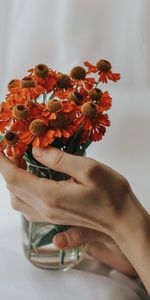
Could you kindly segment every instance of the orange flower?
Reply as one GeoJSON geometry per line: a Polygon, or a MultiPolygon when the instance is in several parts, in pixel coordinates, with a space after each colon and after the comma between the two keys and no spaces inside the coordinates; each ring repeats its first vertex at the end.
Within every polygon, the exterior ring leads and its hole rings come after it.
{"type": "Polygon", "coordinates": [[[25,104],[25,105],[29,103],[30,101],[30,97],[27,98],[24,94],[24,97],[22,94],[22,90],[18,91],[18,92],[13,94],[11,93],[7,94],[6,97],[6,101],[10,107],[11,109],[14,105],[19,104],[25,104]]]}
{"type": "Polygon", "coordinates": [[[73,68],[70,73],[70,77],[72,78],[72,86],[76,87],[80,88],[78,87],[83,87],[87,89],[88,90],[92,89],[93,85],[96,83],[94,78],[86,78],[86,71],[83,67],[79,66],[77,66],[73,68]]]}
{"type": "Polygon", "coordinates": [[[7,127],[11,124],[13,118],[12,113],[8,104],[9,103],[3,102],[1,104],[0,120],[0,132],[3,133],[5,132],[7,127]]]}
{"type": "Polygon", "coordinates": [[[48,93],[51,92],[56,84],[57,80],[57,73],[54,71],[50,69],[45,65],[43,64],[39,64],[34,68],[30,70],[29,69],[30,75],[33,78],[37,85],[39,85],[43,87],[48,93]]]}
{"type": "Polygon", "coordinates": [[[54,142],[54,145],[62,147],[66,145],[69,146],[69,139],[79,131],[81,134],[82,143],[101,140],[106,131],[106,127],[111,125],[108,116],[105,112],[111,108],[112,100],[108,92],[103,92],[97,87],[100,81],[106,83],[110,80],[115,82],[120,79],[120,74],[112,73],[112,66],[107,60],[99,60],[95,66],[86,61],[84,64],[89,69],[87,70],[81,66],[77,66],[71,70],[70,75],[54,71],[42,64],[37,65],[34,69],[29,70],[30,74],[21,80],[17,79],[12,80],[8,85],[9,92],[6,96],[6,102],[2,103],[0,111],[0,130],[5,136],[1,138],[0,147],[0,151],[6,151],[8,156],[17,156],[22,154],[28,149],[28,145],[38,147],[46,147],[54,142]],[[96,81],[94,77],[86,77],[92,73],[98,74],[100,80],[96,81]],[[47,103],[48,96],[50,101],[47,103]]]}
{"type": "Polygon", "coordinates": [[[33,147],[46,147],[54,141],[54,131],[52,130],[47,130],[48,128],[46,122],[42,119],[34,119],[30,124],[27,130],[21,134],[20,135],[20,140],[27,145],[32,144],[33,147]]]}
{"type": "Polygon", "coordinates": [[[12,131],[7,131],[5,135],[3,140],[0,143],[0,150],[1,152],[5,150],[7,155],[10,157],[16,158],[17,157],[22,157],[27,149],[27,146],[19,140],[19,137],[17,133],[12,131]]]}
{"type": "Polygon", "coordinates": [[[19,87],[20,87],[20,80],[18,79],[13,79],[15,80],[11,80],[8,84],[8,88],[9,92],[11,92],[13,94],[17,92],[19,87]]]}
{"type": "Polygon", "coordinates": [[[73,123],[73,119],[71,118],[75,116],[70,113],[66,114],[63,113],[63,112],[60,112],[56,113],[56,119],[52,120],[49,121],[49,128],[52,130],[54,130],[54,136],[58,138],[59,138],[63,137],[67,139],[71,137],[77,130],[77,126],[74,124],[73,123]]]}
{"type": "Polygon", "coordinates": [[[31,103],[27,105],[21,104],[17,104],[12,108],[14,109],[10,109],[9,105],[7,102],[3,102],[2,104],[0,116],[0,132],[4,133],[7,129],[9,125],[10,129],[10,130],[20,132],[24,131],[27,127],[28,124],[35,118],[36,118],[40,117],[44,106],[42,104],[32,103],[31,103]]]}
{"type": "Polygon", "coordinates": [[[104,126],[110,126],[110,122],[107,114],[103,114],[100,112],[99,111],[99,106],[90,101],[85,103],[81,106],[81,114],[77,119],[76,117],[75,124],[78,126],[82,126],[83,131],[82,135],[84,143],[86,141],[96,141],[100,140],[105,133],[106,130],[104,126]]]}
{"type": "Polygon", "coordinates": [[[21,81],[21,83],[22,93],[21,93],[23,97],[28,98],[34,99],[40,96],[40,95],[45,93],[47,91],[40,85],[36,85],[34,81],[31,77],[28,76],[24,77],[21,81]]]}
{"type": "Polygon", "coordinates": [[[118,82],[116,81],[120,80],[120,74],[118,73],[114,73],[110,70],[112,70],[112,66],[111,65],[108,61],[104,60],[99,60],[96,64],[96,66],[93,65],[87,61],[84,62],[84,64],[88,69],[88,70],[87,74],[94,73],[98,73],[99,77],[99,81],[103,83],[107,83],[109,79],[110,80],[114,82],[118,82]]]}
{"type": "Polygon", "coordinates": [[[90,131],[84,131],[81,133],[82,137],[81,143],[83,143],[91,141],[91,142],[94,141],[94,142],[102,140],[102,139],[106,132],[106,128],[103,126],[99,124],[95,130],[94,129],[90,131]]]}
{"type": "Polygon", "coordinates": [[[106,111],[110,109],[112,104],[112,99],[107,91],[103,93],[102,96],[102,97],[97,104],[98,104],[98,112],[101,112],[106,111]]]}
{"type": "MultiPolygon", "coordinates": [[[[24,98],[26,101],[30,101],[30,99],[34,99],[36,98],[42,94],[44,94],[46,91],[41,85],[37,85],[31,76],[25,76],[20,82],[20,84],[15,87],[15,95],[16,103],[18,98],[20,102],[20,96],[23,100],[24,98]]],[[[7,98],[8,100],[8,97],[7,98]]]]}
{"type": "Polygon", "coordinates": [[[5,133],[9,125],[9,127],[11,131],[21,132],[25,131],[33,119],[38,118],[41,116],[44,107],[46,107],[42,104],[36,103],[29,103],[28,105],[20,104],[16,104],[11,110],[7,102],[3,102],[2,104],[0,116],[0,132],[5,133]]]}
{"type": "Polygon", "coordinates": [[[70,101],[60,101],[56,99],[51,99],[47,104],[47,105],[44,109],[42,115],[44,117],[48,119],[49,120],[54,120],[56,119],[56,115],[58,112],[62,112],[67,113],[72,111],[76,109],[76,105],[73,103],[68,102],[70,101]]]}

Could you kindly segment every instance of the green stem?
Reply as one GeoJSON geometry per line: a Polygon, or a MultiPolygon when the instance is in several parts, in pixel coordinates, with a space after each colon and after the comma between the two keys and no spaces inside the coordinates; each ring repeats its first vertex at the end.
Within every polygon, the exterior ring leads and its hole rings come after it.
{"type": "Polygon", "coordinates": [[[79,248],[75,248],[76,256],[76,260],[78,261],[80,257],[80,253],[79,255],[80,251],[79,248]]]}
{"type": "Polygon", "coordinates": [[[65,251],[66,250],[60,250],[60,264],[63,265],[64,265],[65,251]]]}

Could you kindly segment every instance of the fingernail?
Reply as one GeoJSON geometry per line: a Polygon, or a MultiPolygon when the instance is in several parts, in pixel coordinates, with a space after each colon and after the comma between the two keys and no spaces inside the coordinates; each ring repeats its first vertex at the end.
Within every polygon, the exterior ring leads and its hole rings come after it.
{"type": "Polygon", "coordinates": [[[62,248],[63,248],[67,247],[68,243],[67,239],[65,234],[59,234],[59,235],[55,237],[55,242],[57,246],[57,247],[62,248]]]}
{"type": "Polygon", "coordinates": [[[43,151],[41,148],[37,147],[33,147],[32,152],[34,156],[38,157],[42,157],[43,151]]]}

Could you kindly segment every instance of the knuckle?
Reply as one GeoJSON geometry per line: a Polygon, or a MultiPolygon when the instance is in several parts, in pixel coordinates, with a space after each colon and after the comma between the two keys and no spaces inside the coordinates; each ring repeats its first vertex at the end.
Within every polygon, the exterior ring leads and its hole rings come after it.
{"type": "Polygon", "coordinates": [[[89,161],[87,168],[85,172],[86,177],[91,180],[93,181],[93,180],[99,176],[100,170],[99,164],[97,162],[90,160],[89,161]]]}
{"type": "Polygon", "coordinates": [[[6,185],[9,192],[12,193],[13,193],[14,190],[13,185],[12,185],[8,183],[6,185]]]}
{"type": "Polygon", "coordinates": [[[66,231],[67,238],[68,236],[69,244],[74,246],[75,245],[84,245],[85,243],[85,237],[84,230],[81,229],[83,228],[71,228],[70,231],[69,229],[67,233],[66,231]]]}
{"type": "Polygon", "coordinates": [[[35,218],[34,217],[30,215],[24,214],[25,219],[29,222],[35,222],[35,218]]]}
{"type": "Polygon", "coordinates": [[[11,201],[11,205],[14,210],[20,211],[20,202],[17,198],[13,198],[11,201]]]}
{"type": "Polygon", "coordinates": [[[81,229],[76,230],[74,235],[74,239],[76,240],[81,244],[85,244],[85,235],[84,230],[80,228],[81,229]]]}
{"type": "Polygon", "coordinates": [[[120,191],[122,195],[128,194],[126,193],[129,191],[130,187],[130,185],[128,181],[125,177],[121,177],[120,182],[120,191]]]}

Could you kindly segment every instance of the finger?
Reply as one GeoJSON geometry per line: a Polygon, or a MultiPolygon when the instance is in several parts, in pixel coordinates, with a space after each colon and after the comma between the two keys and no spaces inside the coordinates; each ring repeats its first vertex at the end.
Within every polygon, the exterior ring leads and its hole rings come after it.
{"type": "Polygon", "coordinates": [[[68,230],[62,233],[59,233],[54,237],[53,241],[56,247],[62,249],[67,248],[65,249],[76,247],[95,241],[99,241],[104,242],[106,239],[106,235],[102,233],[92,229],[80,227],[73,227],[68,230]]]}
{"type": "MultiPolygon", "coordinates": [[[[43,221],[50,222],[50,223],[63,225],[78,226],[87,227],[87,221],[85,218],[85,220],[72,211],[67,210],[58,206],[54,206],[52,205],[48,207],[42,202],[44,201],[39,202],[36,198],[31,199],[30,203],[28,197],[28,195],[24,193],[17,188],[16,189],[13,193],[14,194],[26,204],[26,203],[30,205],[35,209],[39,211],[40,211],[43,216],[43,221]],[[41,205],[37,205],[37,202],[41,203],[39,204],[41,205]],[[33,206],[32,204],[33,202],[33,206]]],[[[22,207],[20,207],[17,209],[21,212],[23,211],[22,207]]],[[[95,225],[91,224],[91,228],[95,227],[93,226],[95,225]]],[[[90,223],[89,226],[90,228],[90,223]]]]}
{"type": "Polygon", "coordinates": [[[94,243],[87,244],[85,248],[87,253],[91,256],[95,258],[99,261],[103,263],[109,267],[117,270],[122,273],[126,274],[127,276],[136,277],[137,275],[136,271],[134,269],[130,263],[126,258],[125,256],[113,255],[115,254],[102,243],[98,242],[92,242],[94,243]]]}
{"type": "Polygon", "coordinates": [[[31,223],[36,222],[43,222],[43,218],[39,215],[35,215],[34,213],[34,215],[23,213],[23,215],[28,222],[33,222],[31,223]]]}
{"type": "Polygon", "coordinates": [[[36,159],[41,163],[49,168],[69,175],[79,180],[84,181],[85,179],[85,175],[88,171],[91,164],[92,160],[78,156],[72,155],[50,146],[48,149],[37,148],[33,148],[33,154],[36,159]]]}
{"type": "MultiPolygon", "coordinates": [[[[32,194],[28,193],[28,190],[23,190],[19,188],[14,185],[7,185],[8,189],[10,192],[11,198],[13,194],[13,199],[16,198],[21,200],[21,203],[22,205],[19,205],[18,209],[16,208],[17,211],[23,212],[23,205],[24,205],[27,205],[25,206],[30,207],[36,211],[37,210],[43,212],[45,208],[45,205],[41,199],[37,198],[35,194],[34,193],[32,194]]],[[[13,208],[15,208],[14,206],[13,208]]]]}
{"type": "Polygon", "coordinates": [[[45,222],[46,220],[45,216],[41,213],[42,212],[35,209],[35,208],[29,205],[28,205],[18,197],[11,193],[10,198],[11,196],[11,205],[13,209],[23,214],[28,221],[31,222],[45,222]]]}
{"type": "Polygon", "coordinates": [[[20,168],[20,162],[15,160],[15,163],[12,162],[14,161],[10,161],[4,154],[0,153],[0,172],[6,181],[7,182],[11,184],[21,185],[21,184],[25,185],[25,180],[27,179],[31,179],[31,176],[34,180],[34,183],[38,184],[37,183],[36,179],[37,180],[36,176],[32,176],[34,175],[28,173],[24,170],[20,168]]]}
{"type": "Polygon", "coordinates": [[[73,216],[68,212],[67,212],[60,208],[54,207],[50,207],[48,210],[47,208],[44,204],[43,206],[43,202],[39,203],[42,205],[37,205],[36,203],[38,202],[37,199],[31,199],[30,203],[29,200],[29,196],[21,191],[20,192],[17,188],[16,191],[12,193],[14,198],[12,205],[14,209],[22,213],[30,214],[34,215],[37,211],[41,213],[43,222],[49,222],[54,224],[58,224],[62,225],[67,224],[74,225],[78,224],[78,219],[73,216]],[[22,200],[19,203],[18,199],[22,200]],[[31,204],[34,203],[33,205],[31,204]]]}
{"type": "Polygon", "coordinates": [[[12,192],[16,191],[16,189],[21,190],[24,195],[28,196],[26,199],[29,204],[31,203],[35,205],[35,198],[36,200],[36,205],[41,204],[40,201],[41,203],[40,197],[47,193],[51,190],[51,197],[56,197],[56,195],[55,191],[59,191],[59,184],[56,182],[52,180],[45,179],[39,178],[32,174],[20,168],[19,168],[8,159],[4,154],[0,153],[0,172],[4,178],[7,184],[8,189],[12,192]],[[32,203],[32,202],[34,198],[34,202],[32,203]]]}
{"type": "MultiPolygon", "coordinates": [[[[32,221],[34,218],[34,221],[43,221],[43,217],[40,212],[31,206],[25,203],[19,198],[15,196],[15,195],[11,193],[10,197],[11,199],[11,205],[13,209],[29,216],[30,216],[30,219],[32,216],[32,221]]],[[[30,220],[31,222],[31,219],[30,220]]]]}

